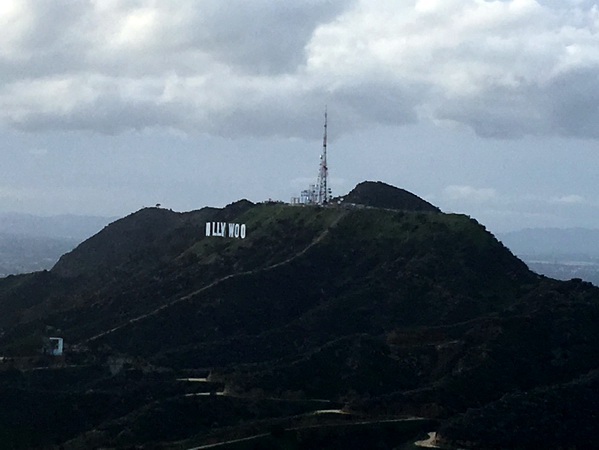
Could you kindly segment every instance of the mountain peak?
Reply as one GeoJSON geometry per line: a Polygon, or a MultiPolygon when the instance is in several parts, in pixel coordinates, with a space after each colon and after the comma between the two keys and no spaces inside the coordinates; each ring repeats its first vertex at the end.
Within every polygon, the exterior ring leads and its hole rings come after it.
{"type": "Polygon", "coordinates": [[[403,189],[378,181],[365,181],[360,183],[342,199],[343,203],[352,203],[372,207],[391,209],[417,211],[440,212],[440,209],[419,197],[403,189]]]}

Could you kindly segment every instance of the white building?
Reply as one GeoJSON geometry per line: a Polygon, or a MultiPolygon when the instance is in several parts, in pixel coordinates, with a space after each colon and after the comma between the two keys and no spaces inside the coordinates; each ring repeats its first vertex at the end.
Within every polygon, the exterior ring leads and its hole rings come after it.
{"type": "Polygon", "coordinates": [[[54,356],[61,356],[63,353],[63,338],[57,337],[50,337],[49,340],[49,353],[54,356]]]}

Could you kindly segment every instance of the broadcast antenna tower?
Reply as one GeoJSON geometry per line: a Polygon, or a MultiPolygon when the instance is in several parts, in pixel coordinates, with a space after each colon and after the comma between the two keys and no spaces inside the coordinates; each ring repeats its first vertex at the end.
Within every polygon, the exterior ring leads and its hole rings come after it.
{"type": "Polygon", "coordinates": [[[327,154],[327,110],[325,107],[324,122],[323,150],[320,159],[320,164],[319,173],[316,186],[315,200],[318,205],[325,205],[330,201],[331,195],[331,190],[328,186],[328,177],[327,154]]]}

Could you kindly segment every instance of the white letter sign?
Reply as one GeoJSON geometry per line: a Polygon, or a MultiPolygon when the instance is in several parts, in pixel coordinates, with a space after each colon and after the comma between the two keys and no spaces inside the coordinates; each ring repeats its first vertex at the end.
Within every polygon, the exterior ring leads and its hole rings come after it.
{"type": "Polygon", "coordinates": [[[221,222],[207,222],[205,226],[205,235],[208,237],[212,236],[217,237],[227,237],[241,239],[245,239],[246,235],[246,225],[242,224],[221,222]]]}

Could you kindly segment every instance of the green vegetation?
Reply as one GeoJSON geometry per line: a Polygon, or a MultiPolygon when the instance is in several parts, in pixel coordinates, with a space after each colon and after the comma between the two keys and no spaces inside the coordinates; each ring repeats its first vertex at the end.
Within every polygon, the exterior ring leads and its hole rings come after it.
{"type": "Polygon", "coordinates": [[[594,371],[582,377],[567,383],[534,389],[530,391],[507,394],[496,401],[477,409],[470,409],[465,413],[447,422],[440,431],[444,441],[452,445],[474,447],[483,446],[487,448],[592,448],[596,439],[599,420],[599,372],[594,371]]]}
{"type": "MultiPolygon", "coordinates": [[[[478,223],[467,216],[442,213],[419,198],[383,184],[365,183],[339,205],[324,208],[241,201],[221,209],[209,208],[182,214],[150,207],[117,221],[61,259],[52,271],[0,279],[0,355],[36,355],[38,342],[49,335],[64,337],[67,346],[66,367],[33,371],[1,370],[26,364],[17,359],[0,363],[0,415],[4,439],[20,449],[61,442],[69,448],[153,446],[172,449],[263,434],[273,448],[349,448],[369,442],[383,449],[405,444],[406,438],[378,426],[351,428],[351,424],[414,416],[443,420],[442,434],[445,439],[476,447],[488,438],[479,424],[495,421],[497,435],[509,435],[511,411],[520,423],[538,427],[526,410],[524,400],[531,397],[550,423],[555,423],[553,410],[540,408],[543,402],[557,407],[560,396],[573,394],[581,383],[588,394],[595,384],[574,381],[596,368],[599,357],[599,289],[578,280],[558,282],[534,274],[478,223]],[[204,236],[205,222],[245,223],[248,231],[245,240],[204,236]],[[22,440],[30,430],[18,427],[27,411],[36,411],[34,440],[22,440]],[[175,379],[189,373],[211,374],[210,382],[184,383],[175,379]],[[350,414],[312,414],[315,410],[341,408],[350,414]],[[49,425],[57,413],[67,421],[58,428],[49,425]],[[288,430],[316,426],[314,433],[288,430]],[[68,365],[90,367],[78,372],[68,365]],[[36,407],[34,398],[47,398],[36,407]],[[103,405],[91,411],[94,401],[103,405]],[[212,395],[184,396],[199,392],[212,395]],[[336,425],[325,431],[320,425],[336,425]]],[[[558,436],[567,436],[574,425],[566,421],[558,436]]],[[[593,405],[585,409],[592,418],[593,405]]]]}

